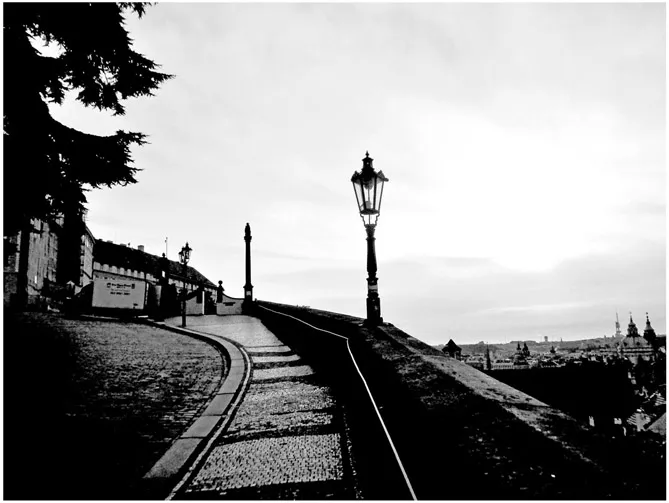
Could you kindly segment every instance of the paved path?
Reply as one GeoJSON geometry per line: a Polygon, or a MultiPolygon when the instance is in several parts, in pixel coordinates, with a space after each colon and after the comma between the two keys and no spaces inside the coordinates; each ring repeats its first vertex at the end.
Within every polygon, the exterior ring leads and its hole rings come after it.
{"type": "MultiPolygon", "coordinates": [[[[244,316],[205,316],[188,318],[187,324],[189,329],[226,338],[240,344],[250,357],[252,363],[251,376],[247,389],[229,424],[214,442],[176,494],[176,499],[202,499],[220,496],[235,499],[351,499],[355,497],[344,425],[341,412],[329,388],[322,383],[311,367],[305,364],[256,318],[244,316]]],[[[180,317],[165,321],[173,325],[180,325],[180,317]]]]}
{"type": "Polygon", "coordinates": [[[144,474],[203,411],[220,386],[227,369],[219,352],[209,344],[193,338],[150,326],[99,319],[70,319],[54,313],[28,313],[16,314],[5,312],[5,334],[4,443],[5,465],[3,495],[5,499],[54,500],[116,500],[136,498],[136,486],[144,474]]]}

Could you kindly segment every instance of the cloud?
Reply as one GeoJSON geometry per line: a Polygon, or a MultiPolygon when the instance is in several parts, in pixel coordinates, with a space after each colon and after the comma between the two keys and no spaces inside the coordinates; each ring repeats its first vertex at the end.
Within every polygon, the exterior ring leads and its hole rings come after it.
{"type": "Polygon", "coordinates": [[[641,248],[628,255],[611,254],[582,257],[564,262],[553,270],[537,273],[515,271],[499,266],[488,271],[490,265],[480,261],[487,274],[457,277],[437,273],[429,264],[408,264],[401,269],[392,267],[385,269],[380,281],[380,292],[387,319],[417,337],[430,343],[441,343],[445,333],[463,342],[484,339],[494,341],[515,338],[536,338],[537,334],[574,339],[581,337],[597,337],[611,332],[616,311],[651,312],[655,328],[662,334],[665,329],[665,258],[663,249],[649,245],[647,249],[641,248]]]}
{"type": "Polygon", "coordinates": [[[480,312],[478,313],[483,315],[487,314],[522,313],[545,313],[559,311],[572,310],[576,308],[585,308],[594,304],[590,302],[568,302],[568,303],[524,305],[522,306],[511,306],[492,308],[480,312]]]}
{"type": "Polygon", "coordinates": [[[140,20],[131,17],[127,24],[137,49],[177,76],[149,99],[130,100],[125,117],[112,118],[66,104],[58,112],[68,125],[101,134],[121,129],[148,132],[151,144],[132,152],[141,171],[138,186],[90,193],[89,227],[97,237],[144,244],[160,254],[168,235],[171,250],[188,241],[194,249],[193,266],[215,281],[220,278],[231,295],[240,296],[245,281],[243,227],[252,224],[253,283],[259,298],[365,316],[365,233],[355,209],[350,179],[367,149],[388,178],[376,239],[383,317],[413,335],[436,345],[451,337],[458,342],[535,337],[538,333],[567,338],[611,332],[614,311],[651,312],[657,331],[664,332],[666,227],[665,146],[665,4],[183,4],[159,3],[140,20]]]}

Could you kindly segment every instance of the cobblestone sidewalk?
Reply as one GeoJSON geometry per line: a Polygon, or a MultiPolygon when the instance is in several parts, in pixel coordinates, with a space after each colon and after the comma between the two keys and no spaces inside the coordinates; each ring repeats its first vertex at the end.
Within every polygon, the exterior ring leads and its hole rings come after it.
{"type": "MultiPolygon", "coordinates": [[[[207,316],[188,320],[188,328],[214,335],[220,335],[243,345],[252,360],[251,381],[245,395],[226,431],[218,438],[191,477],[180,489],[177,499],[207,499],[220,496],[233,499],[353,499],[345,430],[337,404],[330,390],[319,381],[312,368],[304,363],[257,319],[244,316],[207,316]]],[[[180,324],[180,319],[171,319],[167,323],[180,324]]]]}
{"type": "Polygon", "coordinates": [[[196,339],[151,326],[107,320],[71,319],[52,313],[5,313],[4,455],[5,463],[3,499],[54,500],[112,500],[135,499],[142,476],[203,411],[221,385],[225,367],[221,354],[211,345],[196,339]]]}

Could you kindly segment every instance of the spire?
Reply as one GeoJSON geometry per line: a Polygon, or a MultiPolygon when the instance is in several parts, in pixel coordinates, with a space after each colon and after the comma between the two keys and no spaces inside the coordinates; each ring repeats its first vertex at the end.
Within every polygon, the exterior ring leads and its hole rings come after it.
{"type": "Polygon", "coordinates": [[[631,311],[630,314],[630,320],[627,331],[627,337],[639,337],[638,329],[637,329],[636,325],[633,320],[631,311]]]}
{"type": "Polygon", "coordinates": [[[622,336],[620,322],[619,324],[618,314],[616,310],[616,320],[615,324],[616,330],[615,335],[616,337],[620,337],[622,336]]]}
{"type": "Polygon", "coordinates": [[[654,330],[651,325],[648,315],[647,311],[646,314],[646,324],[643,336],[649,343],[654,344],[656,340],[656,334],[654,330]]]}

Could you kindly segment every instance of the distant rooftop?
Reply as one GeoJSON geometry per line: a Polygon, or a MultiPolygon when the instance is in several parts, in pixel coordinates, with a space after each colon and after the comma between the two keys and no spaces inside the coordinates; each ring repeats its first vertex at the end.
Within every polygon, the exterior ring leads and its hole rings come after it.
{"type": "MultiPolygon", "coordinates": [[[[157,276],[160,270],[160,263],[161,257],[147,253],[141,250],[124,245],[98,239],[95,243],[94,248],[94,260],[102,264],[106,264],[136,270],[153,274],[157,276]]],[[[204,284],[205,287],[212,288],[216,288],[216,285],[193,267],[187,266],[187,281],[198,284],[204,284]]],[[[183,266],[181,263],[168,259],[169,277],[179,280],[183,280],[183,266]]]]}

